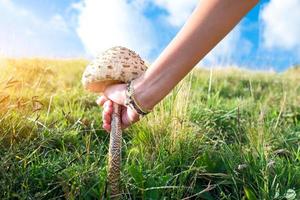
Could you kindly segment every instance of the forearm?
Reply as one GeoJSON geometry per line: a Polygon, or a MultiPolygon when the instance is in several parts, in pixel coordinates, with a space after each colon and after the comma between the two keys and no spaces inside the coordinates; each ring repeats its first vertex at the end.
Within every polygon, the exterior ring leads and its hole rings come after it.
{"type": "Polygon", "coordinates": [[[135,87],[138,101],[147,108],[151,108],[167,95],[177,84],[181,80],[185,77],[192,68],[235,26],[248,11],[257,4],[258,0],[204,0],[197,7],[189,19],[178,34],[152,65],[145,73],[142,77],[135,81],[135,87]]]}

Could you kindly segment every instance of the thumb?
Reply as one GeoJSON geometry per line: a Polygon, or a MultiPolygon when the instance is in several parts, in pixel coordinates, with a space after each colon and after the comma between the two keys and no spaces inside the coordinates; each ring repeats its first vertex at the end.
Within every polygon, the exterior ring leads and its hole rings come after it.
{"type": "Polygon", "coordinates": [[[126,88],[126,84],[117,84],[109,86],[105,89],[104,94],[107,98],[120,105],[125,105],[125,99],[126,97],[125,92],[126,88]]]}

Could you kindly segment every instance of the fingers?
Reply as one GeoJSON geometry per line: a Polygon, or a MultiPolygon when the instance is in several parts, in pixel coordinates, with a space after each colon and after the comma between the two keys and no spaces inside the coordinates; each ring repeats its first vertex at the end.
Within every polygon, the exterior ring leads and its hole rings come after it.
{"type": "Polygon", "coordinates": [[[103,110],[102,114],[103,126],[104,129],[109,132],[111,129],[111,117],[113,110],[112,101],[108,100],[103,103],[103,110]]]}
{"type": "Polygon", "coordinates": [[[111,128],[111,117],[113,109],[112,105],[112,101],[107,98],[106,96],[102,95],[97,98],[96,102],[99,106],[103,106],[102,119],[103,123],[102,127],[108,132],[110,132],[111,128]]]}
{"type": "Polygon", "coordinates": [[[124,129],[128,127],[134,123],[138,121],[139,121],[139,115],[134,111],[129,108],[122,106],[121,114],[122,118],[121,120],[122,122],[122,129],[124,129]]]}
{"type": "MultiPolygon", "coordinates": [[[[128,127],[139,120],[139,115],[133,110],[124,106],[122,106],[121,109],[121,128],[124,129],[128,127]]],[[[111,100],[107,100],[101,105],[103,105],[103,109],[102,116],[103,125],[102,127],[108,132],[112,131],[111,130],[111,124],[113,109],[113,103],[111,100]]]]}
{"type": "Polygon", "coordinates": [[[102,95],[103,96],[99,96],[96,101],[97,104],[101,106],[107,101],[109,100],[106,96],[102,95]]]}
{"type": "Polygon", "coordinates": [[[124,129],[136,122],[139,121],[139,115],[133,110],[124,106],[125,104],[126,94],[125,96],[126,85],[124,84],[115,84],[117,85],[108,86],[104,92],[104,95],[100,96],[96,101],[97,105],[103,106],[102,121],[103,119],[103,127],[106,131],[110,132],[111,130],[111,118],[113,110],[113,102],[118,103],[116,104],[122,105],[121,114],[122,118],[121,119],[122,124],[121,125],[122,129],[124,129]]]}

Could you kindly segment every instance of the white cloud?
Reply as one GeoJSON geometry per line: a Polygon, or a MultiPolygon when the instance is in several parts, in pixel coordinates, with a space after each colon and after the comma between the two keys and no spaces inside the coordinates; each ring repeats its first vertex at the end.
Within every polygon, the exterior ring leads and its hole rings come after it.
{"type": "Polygon", "coordinates": [[[276,48],[281,48],[284,50],[296,50],[300,51],[300,0],[284,0],[286,1],[278,0],[271,0],[263,9],[261,12],[261,19],[263,23],[263,43],[265,47],[269,49],[276,48]]]}
{"type": "Polygon", "coordinates": [[[0,11],[1,15],[0,20],[0,55],[5,56],[29,57],[34,56],[34,57],[39,56],[55,57],[57,56],[64,57],[77,56],[82,53],[77,46],[76,50],[73,43],[69,40],[77,35],[71,33],[71,31],[63,17],[59,14],[55,14],[48,19],[37,16],[32,12],[22,7],[10,0],[0,0],[0,11]],[[67,47],[69,50],[65,51],[67,47]]]}
{"type": "Polygon", "coordinates": [[[152,1],[148,0],[133,0],[129,1],[119,0],[102,1],[94,0],[83,0],[79,3],[74,4],[71,6],[79,11],[77,32],[86,50],[89,54],[96,55],[100,52],[114,45],[123,45],[133,49],[148,58],[160,47],[160,34],[162,34],[161,30],[157,30],[157,27],[163,28],[159,26],[150,18],[147,18],[144,14],[145,10],[149,8],[150,4],[153,4],[166,11],[166,15],[162,16],[165,21],[160,23],[178,28],[185,22],[199,1],[197,0],[175,0],[171,1],[165,0],[156,0],[152,1]]]}
{"type": "Polygon", "coordinates": [[[146,18],[143,14],[144,7],[139,5],[134,0],[130,2],[122,0],[98,1],[100,0],[83,0],[81,4],[72,5],[79,10],[77,33],[81,39],[86,49],[90,54],[95,55],[106,49],[116,45],[122,45],[137,51],[143,56],[148,57],[155,48],[157,44],[154,28],[149,19],[146,18]]]}
{"type": "MultiPolygon", "coordinates": [[[[63,13],[55,13],[47,19],[42,18],[27,10],[19,6],[10,0],[0,0],[0,29],[5,31],[0,31],[0,53],[3,52],[8,55],[28,56],[74,56],[83,54],[78,38],[80,39],[88,55],[95,55],[108,48],[115,45],[122,45],[134,49],[144,57],[151,58],[166,42],[166,38],[171,39],[164,35],[177,30],[182,26],[197,4],[200,0],[128,0],[112,0],[108,1],[96,0],[82,0],[77,3],[71,5],[67,8],[72,11],[77,10],[76,25],[73,30],[72,22],[65,19],[63,13]],[[163,22],[145,15],[148,9],[154,5],[166,11],[165,13],[155,13],[163,22]]],[[[231,33],[216,47],[206,57],[203,62],[207,64],[226,64],[234,59],[236,55],[245,54],[250,50],[251,44],[241,36],[241,26],[239,26],[231,33]],[[242,52],[240,46],[244,46],[242,52]]]]}
{"type": "MultiPolygon", "coordinates": [[[[91,0],[84,0],[80,3],[73,4],[72,7],[79,10],[77,33],[78,33],[86,49],[90,54],[95,55],[108,48],[115,45],[123,45],[133,49],[140,53],[144,56],[149,57],[150,52],[159,47],[158,40],[154,37],[159,37],[160,31],[155,30],[155,23],[148,18],[142,13],[148,8],[150,4],[154,4],[167,12],[164,19],[166,20],[163,24],[169,25],[180,28],[188,18],[199,1],[197,0],[175,0],[171,1],[165,0],[156,0],[152,1],[146,0],[134,0],[130,1],[118,0],[105,1],[91,0]]],[[[216,47],[206,57],[203,62],[205,65],[220,64],[227,64],[235,58],[234,56],[248,53],[251,48],[250,42],[242,37],[240,25],[238,26],[216,47]],[[239,46],[243,46],[242,50],[239,46]]]]}
{"type": "Polygon", "coordinates": [[[196,6],[198,4],[199,0],[171,0],[173,1],[167,0],[154,0],[154,4],[155,4],[160,7],[167,11],[168,14],[166,18],[169,23],[174,26],[178,26],[176,27],[182,26],[190,15],[193,10],[196,6]]]}

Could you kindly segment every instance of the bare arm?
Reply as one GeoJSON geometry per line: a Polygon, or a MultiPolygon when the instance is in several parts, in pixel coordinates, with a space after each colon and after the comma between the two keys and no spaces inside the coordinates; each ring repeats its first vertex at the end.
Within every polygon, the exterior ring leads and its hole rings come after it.
{"type": "MultiPolygon", "coordinates": [[[[258,0],[202,0],[192,14],[184,26],[172,41],[146,72],[143,76],[134,81],[135,97],[139,104],[148,109],[152,108],[166,96],[210,50],[221,40],[225,37],[228,32],[237,24],[246,13],[258,3],[258,0]]],[[[104,126],[109,131],[110,117],[106,116],[111,114],[109,108],[111,104],[107,102],[107,97],[117,103],[124,105],[124,96],[125,86],[121,84],[108,88],[105,93],[106,97],[102,97],[99,102],[101,105],[105,103],[107,108],[103,113],[104,121],[104,126]]],[[[131,123],[137,121],[138,117],[128,109],[122,115],[122,119],[125,127],[131,123]]]]}
{"type": "Polygon", "coordinates": [[[200,3],[184,26],[178,34],[148,70],[143,77],[136,81],[137,100],[138,100],[147,108],[151,108],[167,95],[176,85],[179,81],[183,79],[192,68],[216,45],[219,41],[223,39],[226,35],[257,2],[257,0],[206,0],[200,3]]]}

